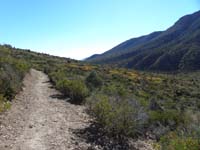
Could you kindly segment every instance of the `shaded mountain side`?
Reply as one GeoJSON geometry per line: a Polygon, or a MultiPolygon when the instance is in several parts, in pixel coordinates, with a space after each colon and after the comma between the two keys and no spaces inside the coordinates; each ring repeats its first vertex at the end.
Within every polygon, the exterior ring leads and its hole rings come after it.
{"type": "Polygon", "coordinates": [[[165,31],[161,32],[155,32],[148,35],[137,38],[134,38],[124,42],[104,53],[99,55],[95,55],[86,59],[86,61],[99,64],[110,64],[122,67],[132,68],[142,70],[154,70],[165,71],[188,70],[199,70],[200,68],[200,11],[196,12],[195,14],[187,15],[181,18],[171,27],[165,31]]]}
{"type": "Polygon", "coordinates": [[[105,52],[106,53],[100,54],[95,54],[85,60],[95,60],[98,59],[96,60],[104,59],[102,60],[108,59],[112,59],[113,56],[117,57],[126,54],[124,53],[128,53],[132,52],[132,47],[138,47],[150,41],[155,38],[163,32],[155,32],[153,33],[152,33],[148,35],[137,38],[133,38],[122,43],[118,45],[110,50],[105,52]]]}

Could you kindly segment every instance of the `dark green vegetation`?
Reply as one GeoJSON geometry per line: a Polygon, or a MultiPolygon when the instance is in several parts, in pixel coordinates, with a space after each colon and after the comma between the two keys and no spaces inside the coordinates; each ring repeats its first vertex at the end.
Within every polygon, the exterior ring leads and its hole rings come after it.
{"type": "Polygon", "coordinates": [[[142,136],[145,137],[149,134],[151,138],[158,140],[157,148],[161,147],[172,150],[185,148],[188,149],[188,145],[192,146],[194,150],[198,149],[200,145],[200,110],[199,112],[200,105],[199,101],[200,97],[200,72],[195,72],[186,74],[182,73],[174,75],[170,74],[158,74],[142,72],[124,69],[115,69],[107,67],[96,66],[92,66],[88,64],[74,63],[68,63],[55,67],[51,67],[47,72],[55,86],[66,95],[71,98],[72,102],[81,104],[85,103],[88,108],[89,114],[95,118],[97,123],[106,131],[107,135],[113,137],[119,137],[128,136],[133,138],[142,136]],[[76,88],[73,88],[73,83],[76,83],[76,88]],[[59,86],[67,84],[65,86],[59,86]]]}
{"type": "Polygon", "coordinates": [[[200,68],[200,23],[200,12],[196,12],[195,14],[189,15],[183,17],[171,27],[165,31],[159,32],[155,32],[148,35],[137,38],[134,38],[127,41],[102,54],[93,56],[87,59],[86,61],[99,64],[109,64],[122,67],[138,69],[139,70],[151,70],[162,71],[193,70],[199,70],[200,68]]]}
{"type": "Polygon", "coordinates": [[[18,59],[12,57],[13,53],[12,52],[14,51],[10,50],[10,45],[3,45],[5,46],[0,46],[0,112],[5,110],[10,107],[10,105],[9,101],[11,101],[17,92],[19,92],[20,89],[22,85],[22,80],[25,74],[26,73],[27,73],[30,67],[28,63],[23,59],[18,60],[18,59]]]}

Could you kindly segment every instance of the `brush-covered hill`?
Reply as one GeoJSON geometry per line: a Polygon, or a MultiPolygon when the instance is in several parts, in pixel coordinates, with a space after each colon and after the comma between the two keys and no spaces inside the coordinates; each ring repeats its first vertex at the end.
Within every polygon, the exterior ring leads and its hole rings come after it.
{"type": "Polygon", "coordinates": [[[102,54],[92,56],[86,59],[85,61],[100,64],[107,64],[116,65],[121,67],[132,68],[142,70],[172,71],[183,70],[199,70],[200,68],[200,11],[190,15],[187,15],[181,18],[171,27],[165,31],[155,32],[148,35],[136,38],[131,39],[122,43],[108,51],[102,54]]]}
{"type": "Polygon", "coordinates": [[[29,50],[25,50],[17,48],[12,47],[11,45],[6,44],[4,45],[0,45],[0,113],[9,107],[11,107],[9,103],[21,89],[22,85],[22,81],[25,75],[29,72],[30,68],[34,68],[43,71],[47,71],[49,67],[47,66],[55,66],[60,64],[64,64],[77,61],[69,59],[68,58],[64,58],[53,56],[47,54],[37,53],[29,50]]]}
{"type": "MultiPolygon", "coordinates": [[[[136,149],[129,147],[129,139],[137,139],[137,137],[146,137],[155,140],[155,144],[165,150],[170,149],[174,150],[178,147],[188,149],[199,150],[199,141],[200,137],[199,133],[200,119],[200,96],[199,92],[200,88],[200,72],[188,73],[179,73],[175,75],[171,74],[159,74],[147,72],[143,72],[122,68],[116,68],[108,66],[93,65],[69,59],[52,56],[45,54],[37,53],[27,50],[16,49],[9,45],[0,45],[0,114],[9,109],[16,94],[20,91],[23,84],[23,78],[29,71],[31,67],[44,72],[48,75],[53,87],[60,91],[61,95],[56,95],[59,99],[65,97],[71,102],[75,104],[85,104],[87,111],[94,119],[90,127],[77,132],[78,138],[82,138],[87,141],[91,142],[91,145],[97,145],[103,149],[136,149]]],[[[149,37],[138,39],[137,43],[146,41],[161,33],[154,33],[149,37]]],[[[78,108],[74,104],[73,108],[78,112],[78,108]]],[[[3,120],[0,125],[5,122],[3,120]]]]}

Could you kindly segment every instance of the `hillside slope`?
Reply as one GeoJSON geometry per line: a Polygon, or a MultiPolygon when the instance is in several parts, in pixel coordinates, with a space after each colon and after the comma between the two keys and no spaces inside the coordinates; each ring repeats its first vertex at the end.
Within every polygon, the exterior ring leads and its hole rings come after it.
{"type": "Polygon", "coordinates": [[[86,59],[86,61],[99,64],[109,64],[116,65],[122,67],[132,68],[142,70],[154,70],[165,71],[188,70],[196,70],[200,69],[200,59],[199,61],[200,53],[200,11],[190,15],[187,15],[181,18],[171,27],[165,31],[161,32],[155,32],[148,35],[137,38],[134,38],[124,42],[108,51],[104,53],[99,55],[95,55],[86,59]]]}
{"type": "MultiPolygon", "coordinates": [[[[188,149],[199,150],[199,141],[195,139],[200,139],[199,133],[200,103],[200,72],[172,74],[160,74],[117,68],[106,66],[91,65],[73,60],[13,48],[8,45],[0,46],[0,65],[1,69],[0,74],[0,136],[0,149],[9,149],[14,148],[29,149],[29,146],[36,146],[35,149],[52,149],[55,145],[58,149],[63,146],[77,147],[80,149],[84,149],[79,141],[83,141],[90,149],[127,149],[143,149],[147,150],[146,146],[153,143],[147,140],[151,139],[165,150],[173,148],[175,149],[177,144],[181,147],[188,149]],[[90,126],[86,121],[80,108],[85,108],[79,104],[85,104],[88,113],[92,118],[90,126]],[[28,81],[27,85],[22,79],[32,67],[31,72],[32,77],[28,81]],[[140,138],[145,139],[141,148],[141,142],[137,142],[140,138]],[[25,87],[21,90],[23,84],[25,87]],[[59,121],[54,118],[60,118],[59,121]],[[48,78],[51,83],[47,82],[48,78]],[[60,135],[54,134],[56,132],[60,135]],[[68,102],[62,100],[67,100],[68,102]],[[73,130],[77,126],[77,128],[73,130]]],[[[145,42],[145,38],[140,40],[145,42]]]]}

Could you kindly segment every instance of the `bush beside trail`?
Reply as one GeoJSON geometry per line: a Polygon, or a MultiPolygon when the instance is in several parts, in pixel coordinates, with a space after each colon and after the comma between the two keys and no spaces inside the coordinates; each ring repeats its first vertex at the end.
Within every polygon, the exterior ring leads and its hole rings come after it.
{"type": "Polygon", "coordinates": [[[0,46],[0,88],[0,112],[6,110],[10,105],[8,101],[11,101],[14,97],[21,89],[22,85],[22,81],[26,73],[29,71],[30,67],[30,66],[25,60],[21,59],[16,59],[16,58],[12,56],[12,50],[9,49],[9,48],[2,46],[0,46]]]}

